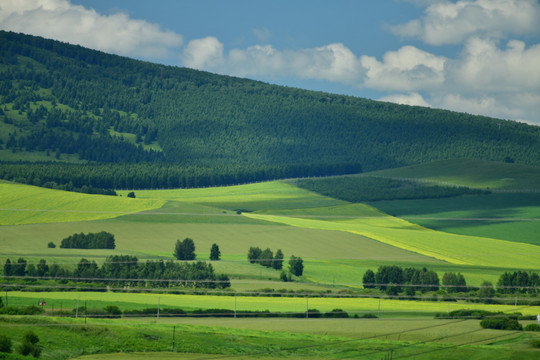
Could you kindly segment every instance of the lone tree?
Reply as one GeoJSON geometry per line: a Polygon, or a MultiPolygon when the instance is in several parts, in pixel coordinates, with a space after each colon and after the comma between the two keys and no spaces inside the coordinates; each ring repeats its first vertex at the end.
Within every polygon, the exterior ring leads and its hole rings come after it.
{"type": "Polygon", "coordinates": [[[177,241],[175,246],[175,250],[173,254],[176,259],[181,260],[195,260],[196,256],[195,251],[195,246],[193,241],[191,238],[187,238],[182,241],[178,240],[177,241]]]}
{"type": "Polygon", "coordinates": [[[302,276],[304,267],[302,258],[292,255],[289,261],[289,270],[293,275],[298,276],[302,276]]]}
{"type": "Polygon", "coordinates": [[[215,244],[212,244],[210,252],[210,260],[214,260],[215,261],[220,260],[220,255],[221,255],[218,244],[213,243],[215,244]]]}

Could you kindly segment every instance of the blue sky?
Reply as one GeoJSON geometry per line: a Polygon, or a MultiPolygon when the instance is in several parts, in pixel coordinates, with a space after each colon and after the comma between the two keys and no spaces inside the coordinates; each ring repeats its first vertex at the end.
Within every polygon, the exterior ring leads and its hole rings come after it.
{"type": "Polygon", "coordinates": [[[61,40],[108,52],[170,65],[183,66],[219,73],[250,78],[277,84],[351,95],[380,100],[441,108],[540,124],[540,0],[352,0],[268,0],[162,0],[148,1],[126,0],[0,0],[0,28],[61,40]]]}

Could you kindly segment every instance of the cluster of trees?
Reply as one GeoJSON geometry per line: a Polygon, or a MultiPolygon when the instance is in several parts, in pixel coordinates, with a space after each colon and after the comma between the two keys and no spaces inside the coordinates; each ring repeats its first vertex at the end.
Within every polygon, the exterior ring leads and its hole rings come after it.
{"type": "Polygon", "coordinates": [[[107,284],[111,286],[128,286],[154,288],[182,287],[199,288],[225,288],[230,287],[230,280],[226,274],[216,274],[211,264],[199,261],[191,263],[158,260],[154,261],[139,262],[137,257],[126,255],[108,256],[101,267],[93,260],[81,259],[74,270],[62,267],[55,263],[49,266],[44,258],[36,265],[30,264],[23,258],[19,258],[16,263],[7,258],[4,267],[4,276],[9,277],[25,277],[54,279],[64,281],[72,279],[88,283],[107,284]]]}
{"type": "Polygon", "coordinates": [[[83,234],[85,233],[74,234],[65,238],[61,241],[60,248],[66,248],[89,249],[115,249],[115,240],[114,235],[105,231],[100,231],[102,232],[83,234]]]}
{"type": "MultiPolygon", "coordinates": [[[[188,261],[196,259],[196,255],[195,250],[196,250],[194,242],[191,238],[185,238],[183,241],[177,240],[173,254],[173,255],[177,260],[181,260],[188,261]]],[[[218,246],[215,242],[210,249],[210,260],[214,261],[218,261],[221,257],[221,253],[218,246]]]]}
{"type": "Polygon", "coordinates": [[[365,289],[374,288],[378,288],[390,295],[396,295],[403,290],[403,285],[411,285],[405,287],[405,294],[409,296],[414,296],[416,291],[426,292],[427,291],[435,291],[439,290],[440,282],[436,272],[425,268],[420,269],[410,268],[402,268],[396,265],[385,265],[379,267],[376,273],[369,269],[364,273],[363,280],[363,285],[365,289]]]}
{"type": "MultiPolygon", "coordinates": [[[[254,263],[270,268],[278,270],[283,270],[284,253],[279,248],[275,254],[268,248],[264,250],[258,247],[250,247],[247,256],[249,262],[253,264],[254,263]]],[[[289,261],[289,267],[288,269],[289,273],[282,271],[280,278],[284,281],[291,281],[291,274],[297,276],[302,276],[304,267],[302,258],[292,255],[289,261]]]]}
{"type": "Polygon", "coordinates": [[[46,175],[36,174],[31,166],[23,165],[22,170],[8,169],[2,176],[39,184],[54,181],[61,186],[72,181],[76,189],[85,185],[103,189],[189,187],[228,184],[277,178],[346,174],[449,158],[475,158],[501,161],[509,159],[521,163],[540,165],[540,128],[530,125],[447,111],[386,103],[351,97],[277,86],[249,80],[212,74],[184,68],[169,67],[107,54],[43,38],[1,31],[0,36],[0,104],[0,121],[8,122],[13,130],[6,144],[12,151],[47,151],[58,154],[76,154],[82,160],[119,165],[112,176],[95,164],[78,164],[75,173],[52,172],[46,175]],[[130,164],[162,163],[158,172],[137,173],[138,168],[130,164]]]}
{"type": "Polygon", "coordinates": [[[377,177],[373,177],[343,176],[345,177],[314,179],[302,179],[297,182],[298,186],[321,194],[351,202],[359,202],[385,200],[390,200],[440,198],[474,194],[483,194],[488,193],[488,191],[460,186],[447,186],[435,185],[413,181],[392,179],[377,177]]]}
{"type": "Polygon", "coordinates": [[[249,263],[256,263],[262,266],[279,270],[283,269],[283,260],[284,256],[281,250],[282,249],[278,249],[275,254],[268,248],[264,250],[258,247],[250,247],[247,255],[249,263]]]}
{"type": "Polygon", "coordinates": [[[500,276],[497,285],[497,291],[503,294],[516,293],[527,293],[536,294],[540,292],[540,278],[539,273],[522,271],[509,272],[506,272],[500,276]]]}

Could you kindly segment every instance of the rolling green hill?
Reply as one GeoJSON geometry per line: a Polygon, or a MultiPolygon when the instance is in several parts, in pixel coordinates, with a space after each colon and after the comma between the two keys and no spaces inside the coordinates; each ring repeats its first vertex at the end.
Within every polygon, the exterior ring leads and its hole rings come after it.
{"type": "Polygon", "coordinates": [[[470,158],[540,165],[540,132],[538,127],[514,122],[433,109],[392,104],[352,97],[271,85],[260,82],[134,60],[28,35],[0,32],[0,158],[0,178],[56,188],[158,188],[195,187],[291,177],[355,173],[454,158],[470,158]]]}

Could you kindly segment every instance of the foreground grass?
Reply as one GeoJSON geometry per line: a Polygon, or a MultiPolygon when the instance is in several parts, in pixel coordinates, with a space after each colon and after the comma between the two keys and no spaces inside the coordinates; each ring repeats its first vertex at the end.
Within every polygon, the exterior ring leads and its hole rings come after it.
{"type": "Polygon", "coordinates": [[[173,359],[215,359],[226,358],[259,359],[320,359],[353,358],[380,359],[392,352],[394,357],[412,357],[422,359],[440,358],[451,359],[534,359],[538,352],[528,347],[529,340],[536,335],[507,331],[488,330],[480,328],[477,320],[363,320],[343,319],[339,320],[321,319],[214,319],[164,319],[157,322],[148,320],[95,320],[90,324],[81,319],[30,317],[0,317],[0,333],[13,338],[16,347],[25,331],[32,330],[38,336],[43,347],[42,359],[60,359],[77,358],[89,360],[102,360],[126,358],[173,359]]]}
{"type": "Polygon", "coordinates": [[[12,183],[0,182],[0,197],[2,201],[0,212],[0,225],[11,225],[64,222],[87,221],[112,218],[122,215],[162,207],[164,200],[142,200],[100,195],[92,195],[48,189],[12,183]]]}

